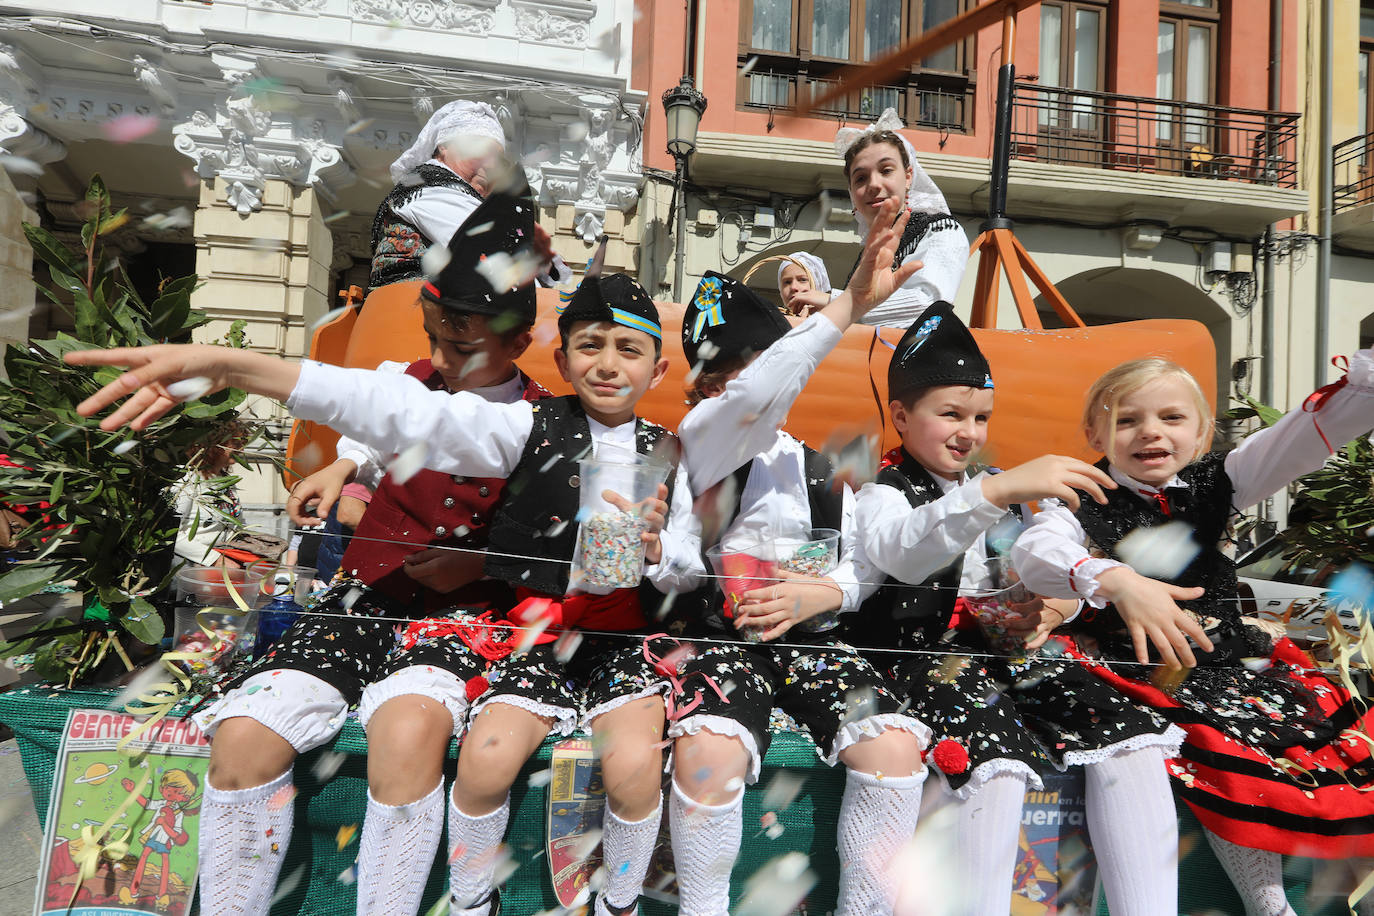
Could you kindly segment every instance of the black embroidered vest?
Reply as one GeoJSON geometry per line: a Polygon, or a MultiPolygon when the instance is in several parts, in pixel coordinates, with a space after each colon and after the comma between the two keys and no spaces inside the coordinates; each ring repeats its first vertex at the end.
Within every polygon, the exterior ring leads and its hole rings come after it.
{"type": "MultiPolygon", "coordinates": [[[[532,405],[533,425],[520,459],[507,481],[506,498],[498,508],[488,532],[487,574],[512,585],[560,596],[566,593],[578,530],[580,474],[579,460],[590,453],[593,446],[590,423],[576,395],[546,399],[532,405]]],[[[635,433],[636,450],[641,454],[660,456],[676,469],[678,452],[676,436],[662,427],[637,417],[635,433]]],[[[674,474],[670,471],[668,480],[670,504],[674,474]]]]}
{"type": "MultiPolygon", "coordinates": [[[[842,617],[845,634],[849,642],[861,648],[924,647],[934,645],[949,625],[962,577],[963,557],[962,552],[954,561],[921,583],[904,583],[889,575],[883,586],[854,613],[842,617]]],[[[880,470],[874,483],[893,487],[903,493],[913,508],[938,500],[945,494],[942,486],[903,448],[900,463],[880,470]]]]}
{"type": "Polygon", "coordinates": [[[447,168],[426,162],[419,165],[402,182],[397,184],[378,207],[371,231],[373,258],[369,284],[373,289],[386,284],[422,278],[421,257],[430,244],[448,245],[448,239],[431,239],[418,227],[397,215],[396,209],[407,203],[426,187],[440,187],[455,188],[480,202],[483,198],[469,183],[447,168]]]}
{"type": "MultiPolygon", "coordinates": [[[[892,266],[893,271],[899,269],[906,259],[916,253],[917,249],[929,233],[953,228],[962,231],[962,225],[948,213],[913,213],[909,219],[897,251],[893,259],[892,266]]],[[[862,253],[851,268],[846,283],[847,287],[862,257],[862,253]]]]}
{"type": "MultiPolygon", "coordinates": [[[[1167,581],[1180,586],[1205,588],[1203,598],[1179,604],[1201,615],[1218,618],[1231,629],[1239,624],[1238,587],[1235,563],[1218,548],[1227,539],[1230,519],[1233,513],[1233,485],[1224,468],[1225,455],[1212,452],[1182,470],[1178,476],[1187,486],[1166,489],[1171,514],[1167,516],[1155,501],[1143,499],[1124,486],[1105,491],[1108,501],[1104,506],[1085,495],[1075,515],[1095,548],[1113,559],[1123,559],[1116,553],[1119,543],[1135,529],[1157,527],[1175,520],[1187,524],[1200,551],[1180,573],[1167,581]]],[[[1105,608],[1088,627],[1103,633],[1118,630],[1124,625],[1114,608],[1105,608]]],[[[1096,466],[1106,471],[1109,465],[1105,459],[1096,466]]]]}

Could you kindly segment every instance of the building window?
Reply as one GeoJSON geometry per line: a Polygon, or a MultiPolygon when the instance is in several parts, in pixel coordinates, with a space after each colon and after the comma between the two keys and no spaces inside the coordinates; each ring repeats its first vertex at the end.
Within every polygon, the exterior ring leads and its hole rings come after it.
{"type": "MultiPolygon", "coordinates": [[[[1216,0],[1168,0],[1161,2],[1157,41],[1157,73],[1156,98],[1211,106],[1215,101],[1215,84],[1218,10],[1216,0]]],[[[1209,141],[1208,115],[1200,108],[1161,107],[1157,135],[1162,144],[1176,144],[1181,141],[1185,147],[1207,146],[1209,141]]]]}
{"type": "MultiPolygon", "coordinates": [[[[951,19],[969,6],[972,0],[742,0],[739,55],[741,105],[748,107],[786,107],[818,96],[835,84],[840,70],[849,64],[877,60],[906,41],[951,19]]],[[[888,85],[860,89],[827,105],[823,113],[857,119],[875,117],[885,108],[894,107],[909,126],[964,131],[971,117],[970,42],[958,42],[918,62],[888,85]]]]}
{"type": "Polygon", "coordinates": [[[1362,0],[1360,10],[1359,32],[1360,42],[1358,65],[1358,136],[1367,136],[1374,127],[1374,94],[1371,78],[1374,74],[1374,29],[1374,3],[1369,0],[1362,0]]]}
{"type": "MultiPolygon", "coordinates": [[[[1039,85],[1099,93],[1104,87],[1107,8],[1105,3],[1073,2],[1046,3],[1041,4],[1040,52],[1038,80],[1039,85]]],[[[1076,130],[1097,130],[1094,100],[1088,96],[1076,96],[1065,93],[1045,93],[1047,103],[1039,111],[1039,123],[1045,127],[1066,126],[1076,130]]]]}

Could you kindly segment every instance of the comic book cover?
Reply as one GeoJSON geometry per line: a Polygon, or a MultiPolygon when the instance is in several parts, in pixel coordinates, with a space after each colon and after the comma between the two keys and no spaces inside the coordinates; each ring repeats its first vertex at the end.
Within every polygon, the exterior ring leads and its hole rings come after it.
{"type": "Polygon", "coordinates": [[[200,807],[209,754],[209,743],[191,720],[163,719],[119,751],[118,741],[138,728],[133,716],[110,710],[71,710],[67,720],[57,758],[40,865],[34,912],[38,916],[131,916],[135,914],[182,916],[190,911],[198,868],[197,836],[200,807]],[[121,840],[128,846],[118,858],[101,857],[95,875],[77,887],[78,864],[85,844],[83,827],[97,832],[135,791],[136,795],[102,839],[106,845],[121,840]]]}
{"type": "Polygon", "coordinates": [[[1049,773],[1043,778],[1044,791],[1030,790],[1026,794],[1021,823],[1018,858],[1015,868],[1011,916],[1051,916],[1055,914],[1089,914],[1095,912],[1096,866],[1089,839],[1085,814],[1083,773],[1081,767],[1071,767],[1066,773],[1049,773]]]}
{"type": "MultiPolygon", "coordinates": [[[[599,762],[588,738],[569,738],[556,745],[551,754],[551,776],[548,786],[548,859],[554,892],[562,907],[571,906],[601,863],[600,838],[605,805],[605,791],[599,762]]],[[[669,819],[665,816],[661,822],[659,838],[644,884],[644,895],[675,903],[677,890],[669,836],[669,819]]]]}

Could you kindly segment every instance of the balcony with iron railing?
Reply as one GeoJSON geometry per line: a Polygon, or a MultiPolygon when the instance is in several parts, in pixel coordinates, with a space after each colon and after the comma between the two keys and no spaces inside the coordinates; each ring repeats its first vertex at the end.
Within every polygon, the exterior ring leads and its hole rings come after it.
{"type": "Polygon", "coordinates": [[[1011,151],[1013,159],[1112,170],[1248,183],[1283,188],[1297,188],[1298,115],[1117,94],[1018,84],[1014,94],[1011,151]]]}
{"type": "Polygon", "coordinates": [[[1374,251],[1374,132],[1353,137],[1334,146],[1332,150],[1333,186],[1333,238],[1340,245],[1374,251]]]}

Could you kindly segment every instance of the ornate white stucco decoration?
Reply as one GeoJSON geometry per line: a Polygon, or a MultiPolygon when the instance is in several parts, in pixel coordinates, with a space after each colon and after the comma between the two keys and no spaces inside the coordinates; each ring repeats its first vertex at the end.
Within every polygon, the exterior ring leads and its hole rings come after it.
{"type": "Polygon", "coordinates": [[[596,12],[596,5],[580,0],[511,0],[511,5],[514,10],[517,35],[523,40],[581,48],[586,47],[590,37],[590,23],[596,12]]]}
{"type": "Polygon", "coordinates": [[[607,209],[628,210],[634,207],[639,195],[638,128],[630,119],[626,118],[612,99],[598,96],[581,96],[578,118],[562,118],[563,129],[557,157],[539,165],[541,201],[548,205],[571,204],[575,207],[575,225],[583,240],[590,242],[602,233],[607,209]]]}
{"type": "Polygon", "coordinates": [[[420,126],[426,124],[434,112],[435,106],[433,98],[429,91],[422,87],[413,87],[412,92],[412,110],[420,126]]]}
{"type": "Polygon", "coordinates": [[[299,96],[288,87],[272,92],[253,93],[251,61],[225,59],[217,61],[231,87],[230,95],[215,107],[213,114],[198,110],[188,120],[172,128],[175,149],[195,161],[197,175],[205,180],[224,179],[227,202],[243,217],[260,209],[266,181],[279,178],[297,187],[312,186],[330,200],[334,189],[353,181],[354,175],[341,156],[340,147],[325,138],[325,121],[275,115],[270,106],[274,99],[299,96]]]}
{"type": "Polygon", "coordinates": [[[164,117],[172,115],[178,107],[178,96],[173,78],[160,71],[159,64],[141,55],[135,55],[132,59],[133,68],[135,77],[154,100],[164,117]]]}
{"type": "Polygon", "coordinates": [[[310,12],[322,10],[326,6],[327,0],[249,0],[248,6],[251,8],[255,7],[268,10],[278,10],[290,12],[310,12]]]}
{"type": "Polygon", "coordinates": [[[396,0],[350,0],[349,13],[355,20],[380,23],[397,23],[422,28],[459,31],[464,33],[484,35],[490,33],[495,21],[495,9],[501,0],[396,0]]]}
{"type": "Polygon", "coordinates": [[[59,160],[67,154],[65,145],[36,126],[29,120],[30,109],[40,105],[40,96],[37,86],[29,74],[40,72],[23,51],[10,44],[0,42],[0,153],[8,157],[7,170],[19,176],[32,180],[37,166],[59,160]],[[30,165],[19,168],[22,160],[27,160],[30,165]]]}

